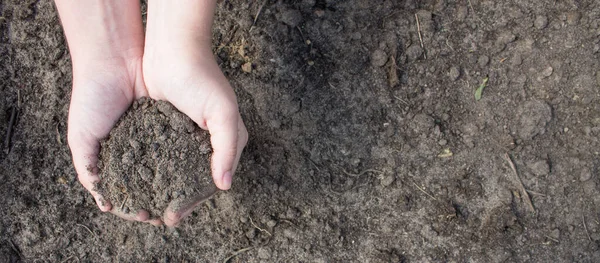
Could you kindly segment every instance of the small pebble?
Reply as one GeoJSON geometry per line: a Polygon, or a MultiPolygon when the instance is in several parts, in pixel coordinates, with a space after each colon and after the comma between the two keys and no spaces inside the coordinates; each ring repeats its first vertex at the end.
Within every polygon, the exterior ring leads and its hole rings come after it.
{"type": "Polygon", "coordinates": [[[252,71],[252,63],[250,62],[248,62],[244,64],[241,67],[243,72],[247,73],[251,73],[252,71]]]}
{"type": "Polygon", "coordinates": [[[534,22],[534,26],[539,30],[541,30],[547,27],[548,23],[548,19],[546,16],[542,15],[538,16],[537,16],[534,22]]]}
{"type": "Polygon", "coordinates": [[[391,185],[395,180],[395,179],[394,175],[387,175],[382,178],[380,182],[382,186],[386,187],[391,185]]]}
{"type": "Polygon", "coordinates": [[[553,68],[549,66],[550,67],[548,67],[541,72],[542,76],[547,77],[551,76],[553,73],[553,68]]]}
{"type": "Polygon", "coordinates": [[[285,237],[293,240],[298,239],[299,236],[297,232],[293,230],[288,228],[289,229],[284,229],[283,234],[285,237]]]}
{"type": "Polygon", "coordinates": [[[383,51],[379,49],[378,49],[374,51],[371,56],[371,62],[373,66],[377,67],[381,67],[383,66],[387,63],[388,59],[388,58],[387,54],[383,51]]]}
{"type": "Polygon", "coordinates": [[[258,257],[261,259],[267,259],[271,258],[271,252],[269,248],[265,247],[262,247],[258,249],[258,257]]]}
{"type": "Polygon", "coordinates": [[[276,226],[277,224],[278,223],[274,220],[270,220],[265,224],[270,228],[272,228],[276,226]]]}
{"type": "Polygon", "coordinates": [[[256,230],[257,229],[253,228],[249,230],[245,233],[245,234],[247,238],[251,240],[255,238],[256,236],[256,230]]]}
{"type": "Polygon", "coordinates": [[[454,66],[452,67],[451,67],[449,72],[449,76],[452,81],[456,81],[460,76],[460,71],[458,67],[454,66]]]}
{"type": "Polygon", "coordinates": [[[590,169],[585,168],[581,171],[579,179],[582,183],[583,182],[590,180],[592,176],[590,169]]]}
{"type": "Polygon", "coordinates": [[[478,58],[478,63],[480,67],[484,67],[488,65],[489,61],[490,60],[488,56],[484,55],[483,55],[478,58]]]}
{"type": "Polygon", "coordinates": [[[572,25],[576,25],[579,21],[581,17],[580,13],[576,11],[572,11],[568,13],[567,14],[566,18],[567,24],[572,25]]]}
{"type": "Polygon", "coordinates": [[[551,232],[549,236],[555,239],[555,240],[559,240],[560,238],[560,230],[557,228],[555,229],[551,232]]]}
{"type": "Polygon", "coordinates": [[[593,195],[597,194],[597,184],[593,181],[595,180],[588,180],[583,183],[583,189],[585,194],[589,195],[593,195]]]}
{"type": "Polygon", "coordinates": [[[319,17],[323,17],[325,14],[325,10],[321,9],[316,9],[314,12],[315,16],[319,17]]]}
{"type": "Polygon", "coordinates": [[[420,58],[423,54],[423,50],[418,44],[414,44],[407,48],[406,53],[407,57],[409,61],[414,61],[420,58]]]}
{"type": "Polygon", "coordinates": [[[497,43],[502,44],[506,44],[514,42],[516,40],[516,36],[510,32],[506,32],[502,33],[498,36],[497,43]]]}
{"type": "Polygon", "coordinates": [[[531,168],[532,173],[536,175],[537,176],[541,176],[546,175],[550,172],[550,168],[547,161],[546,160],[542,160],[533,163],[529,165],[530,170],[531,168]]]}
{"type": "Polygon", "coordinates": [[[143,165],[139,167],[137,172],[143,180],[147,181],[151,181],[153,178],[153,174],[151,169],[143,165]]]}

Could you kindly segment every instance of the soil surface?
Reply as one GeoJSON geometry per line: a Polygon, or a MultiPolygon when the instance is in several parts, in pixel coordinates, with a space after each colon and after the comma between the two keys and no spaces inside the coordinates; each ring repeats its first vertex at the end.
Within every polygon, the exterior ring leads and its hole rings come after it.
{"type": "Polygon", "coordinates": [[[101,143],[100,162],[98,166],[101,180],[97,186],[98,191],[115,206],[127,213],[134,213],[142,209],[148,210],[153,218],[162,216],[169,204],[173,202],[172,209],[177,209],[178,204],[193,199],[198,196],[210,196],[218,190],[212,180],[210,166],[210,154],[211,150],[209,134],[195,125],[191,119],[179,111],[170,103],[163,101],[156,101],[146,98],[142,98],[134,103],[115,126],[106,140],[101,143]]]}
{"type": "Polygon", "coordinates": [[[70,58],[53,2],[5,0],[0,3],[0,133],[3,149],[0,153],[0,262],[317,262],[600,262],[600,2],[595,0],[468,0],[377,0],[219,1],[213,35],[214,50],[219,63],[234,87],[250,137],[230,191],[220,192],[202,205],[175,230],[126,221],[98,211],[92,198],[77,181],[65,137],[71,80],[70,58]],[[475,91],[488,79],[480,100],[475,100],[475,91]],[[13,124],[9,124],[14,111],[18,113],[13,124]],[[7,130],[14,131],[6,141],[7,130]]]}

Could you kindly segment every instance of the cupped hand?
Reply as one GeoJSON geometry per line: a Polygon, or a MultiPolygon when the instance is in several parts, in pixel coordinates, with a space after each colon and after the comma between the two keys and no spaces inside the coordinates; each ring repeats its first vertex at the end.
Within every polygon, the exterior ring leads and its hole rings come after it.
{"type": "MultiPolygon", "coordinates": [[[[168,101],[182,112],[187,115],[201,128],[209,131],[213,150],[211,161],[212,176],[215,184],[220,190],[226,190],[231,187],[232,177],[236,169],[241,153],[248,140],[248,134],[239,112],[236,97],[232,88],[216,63],[210,48],[199,48],[189,51],[166,49],[161,49],[157,51],[147,48],[144,57],[144,78],[149,96],[154,99],[168,101]]],[[[169,226],[177,225],[184,218],[191,213],[194,208],[210,196],[197,196],[190,199],[178,201],[168,207],[163,216],[164,223],[169,226]]]]}
{"type": "Polygon", "coordinates": [[[110,200],[106,200],[95,188],[100,179],[98,173],[97,163],[100,146],[100,140],[106,138],[114,125],[135,99],[146,95],[144,84],[141,73],[141,59],[110,58],[110,59],[98,60],[80,65],[74,65],[73,80],[73,86],[68,121],[68,141],[73,157],[74,165],[81,183],[93,196],[100,209],[104,212],[108,211],[127,220],[142,221],[157,225],[161,224],[161,219],[150,219],[148,211],[142,210],[127,214],[110,204],[110,200]]]}

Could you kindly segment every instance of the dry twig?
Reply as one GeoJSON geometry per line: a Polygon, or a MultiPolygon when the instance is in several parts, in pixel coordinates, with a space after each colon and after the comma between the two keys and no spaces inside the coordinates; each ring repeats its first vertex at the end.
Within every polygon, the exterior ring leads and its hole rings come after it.
{"type": "Polygon", "coordinates": [[[72,259],[76,259],[76,262],[80,262],[80,259],[77,257],[72,255],[72,256],[69,257],[60,263],[65,263],[72,259]]]}
{"type": "Polygon", "coordinates": [[[128,199],[128,195],[127,194],[121,205],[120,206],[120,210],[123,211],[124,206],[128,199]]]}
{"type": "Polygon", "coordinates": [[[249,32],[251,32],[255,25],[263,9],[267,2],[267,0],[265,0],[261,6],[260,6],[258,11],[254,18],[253,22],[249,30],[249,32]]]}
{"type": "Polygon", "coordinates": [[[412,182],[416,188],[425,194],[429,197],[437,201],[437,197],[436,199],[433,195],[430,194],[413,181],[412,182]]]}
{"type": "Polygon", "coordinates": [[[5,152],[7,155],[10,151],[11,145],[11,139],[13,132],[14,125],[15,125],[18,114],[19,108],[17,107],[13,107],[11,111],[11,113],[6,133],[5,141],[4,142],[5,152]]]}
{"type": "Polygon", "coordinates": [[[520,191],[527,205],[531,211],[531,212],[535,212],[535,209],[533,205],[530,197],[527,190],[525,188],[520,177],[519,176],[516,167],[508,154],[509,153],[505,153],[504,158],[508,163],[512,170],[515,177],[515,180],[520,191]]]}
{"type": "Polygon", "coordinates": [[[592,242],[592,239],[589,233],[586,222],[585,218],[585,214],[583,217],[583,223],[584,229],[589,241],[592,242]]]}
{"type": "Polygon", "coordinates": [[[556,243],[560,243],[559,240],[558,240],[554,238],[549,236],[550,235],[545,235],[545,237],[552,241],[556,243]]]}
{"type": "Polygon", "coordinates": [[[77,225],[84,228],[91,234],[95,237],[97,237],[97,235],[93,232],[86,226],[82,224],[77,223],[76,225],[77,225]]]}
{"type": "Polygon", "coordinates": [[[248,248],[244,248],[234,252],[232,255],[223,260],[223,263],[225,263],[230,262],[228,261],[235,257],[242,253],[251,249],[253,249],[253,247],[246,247],[248,248]]]}
{"type": "Polygon", "coordinates": [[[425,51],[424,50],[424,46],[422,37],[421,32],[420,22],[419,21],[418,14],[415,13],[415,15],[417,27],[418,36],[420,41],[420,45],[424,52],[424,58],[427,59],[427,56],[425,51]]]}
{"type": "Polygon", "coordinates": [[[16,252],[20,259],[24,260],[24,259],[16,245],[14,244],[12,240],[9,240],[10,244],[11,244],[11,248],[16,252]]]}
{"type": "Polygon", "coordinates": [[[270,236],[271,236],[271,233],[265,229],[258,227],[253,221],[251,217],[249,217],[250,222],[252,226],[259,230],[259,231],[264,232],[270,236]]]}

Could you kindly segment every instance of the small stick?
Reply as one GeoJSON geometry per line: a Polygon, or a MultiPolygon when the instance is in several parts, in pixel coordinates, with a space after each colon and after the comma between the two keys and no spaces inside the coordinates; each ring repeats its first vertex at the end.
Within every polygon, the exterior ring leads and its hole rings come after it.
{"type": "Polygon", "coordinates": [[[68,257],[68,258],[61,262],[61,263],[65,263],[72,259],[74,256],[72,255],[68,257]]]}
{"type": "Polygon", "coordinates": [[[57,142],[60,144],[58,145],[62,145],[62,141],[60,135],[59,126],[57,123],[56,128],[56,136],[57,142]]]}
{"type": "Polygon", "coordinates": [[[17,107],[20,108],[21,108],[22,102],[21,104],[22,99],[21,101],[21,95],[20,90],[17,90],[17,107]]]}
{"type": "Polygon", "coordinates": [[[254,18],[253,23],[250,28],[249,31],[250,33],[254,27],[263,9],[267,2],[267,0],[265,0],[261,6],[260,6],[258,11],[254,18]]]}
{"type": "Polygon", "coordinates": [[[549,236],[550,235],[545,235],[545,237],[552,241],[556,243],[560,243],[559,240],[556,239],[549,236]]]}
{"type": "Polygon", "coordinates": [[[271,235],[272,234],[268,231],[257,226],[253,221],[251,217],[249,217],[251,225],[260,231],[263,232],[267,233],[270,237],[271,235]]]}
{"type": "Polygon", "coordinates": [[[427,192],[422,188],[417,185],[413,180],[412,182],[415,186],[419,190],[425,194],[429,197],[437,201],[437,199],[432,195],[427,192]]]}
{"type": "Polygon", "coordinates": [[[474,15],[476,16],[476,14],[471,2],[471,0],[467,0],[469,6],[474,15]]]}
{"type": "Polygon", "coordinates": [[[409,103],[405,100],[399,97],[394,95],[393,97],[401,102],[406,105],[409,105],[409,103]]]}
{"type": "Polygon", "coordinates": [[[16,245],[14,244],[12,240],[9,240],[9,241],[11,245],[13,250],[16,252],[20,259],[24,259],[16,245]]]}
{"type": "Polygon", "coordinates": [[[509,164],[511,168],[516,179],[517,184],[520,191],[525,198],[525,202],[532,212],[535,212],[535,209],[533,205],[530,197],[522,182],[520,177],[519,176],[515,166],[508,153],[505,153],[504,158],[509,164]]]}
{"type": "Polygon", "coordinates": [[[592,242],[592,239],[589,233],[586,222],[585,218],[585,214],[583,217],[583,223],[584,229],[589,241],[592,242]]]}
{"type": "Polygon", "coordinates": [[[77,223],[76,225],[80,226],[84,228],[91,234],[95,237],[97,237],[97,235],[93,232],[86,226],[82,224],[77,223]]]}
{"type": "MultiPolygon", "coordinates": [[[[423,39],[422,39],[420,23],[419,21],[418,14],[415,13],[416,22],[417,26],[417,30],[420,42],[420,45],[423,50],[424,50],[424,48],[423,39]]],[[[427,59],[426,52],[424,51],[424,58],[427,59]]]]}
{"type": "Polygon", "coordinates": [[[232,255],[223,260],[223,263],[226,263],[233,258],[246,251],[253,249],[253,247],[246,247],[248,248],[244,248],[234,252],[232,255]]]}
{"type": "Polygon", "coordinates": [[[120,210],[123,211],[124,206],[126,202],[128,199],[128,195],[126,195],[126,197],[122,203],[120,207],[120,210]]]}
{"type": "Polygon", "coordinates": [[[7,129],[6,134],[4,145],[5,149],[5,152],[7,155],[10,151],[11,138],[13,133],[13,126],[15,125],[18,113],[18,108],[13,106],[7,129]]]}
{"type": "Polygon", "coordinates": [[[311,162],[318,172],[321,172],[320,168],[318,166],[312,159],[308,158],[309,161],[311,162]]]}

